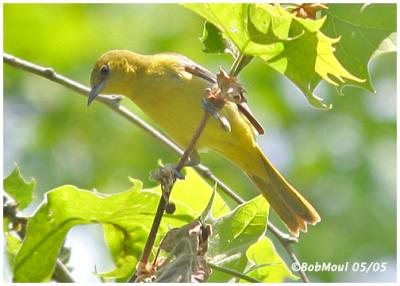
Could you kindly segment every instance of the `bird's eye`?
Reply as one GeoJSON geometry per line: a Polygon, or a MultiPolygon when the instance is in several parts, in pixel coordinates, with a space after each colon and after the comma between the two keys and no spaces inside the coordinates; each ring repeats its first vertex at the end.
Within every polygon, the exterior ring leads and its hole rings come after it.
{"type": "Polygon", "coordinates": [[[103,76],[107,76],[109,72],[109,66],[107,65],[103,65],[100,70],[101,75],[103,76]]]}

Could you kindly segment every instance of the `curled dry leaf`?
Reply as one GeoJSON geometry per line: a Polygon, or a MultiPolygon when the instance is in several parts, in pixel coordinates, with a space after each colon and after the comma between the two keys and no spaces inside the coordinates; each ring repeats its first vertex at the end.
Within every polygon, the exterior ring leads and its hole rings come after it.
{"type": "Polygon", "coordinates": [[[171,229],[165,236],[160,245],[163,255],[157,255],[150,271],[139,276],[136,282],[206,282],[211,272],[206,263],[205,255],[208,249],[208,239],[211,234],[211,227],[198,219],[180,228],[171,229]]]}
{"type": "Polygon", "coordinates": [[[292,11],[295,15],[301,18],[317,19],[316,18],[316,14],[319,10],[324,9],[328,9],[328,8],[325,4],[319,3],[304,3],[297,5],[292,11]]]}

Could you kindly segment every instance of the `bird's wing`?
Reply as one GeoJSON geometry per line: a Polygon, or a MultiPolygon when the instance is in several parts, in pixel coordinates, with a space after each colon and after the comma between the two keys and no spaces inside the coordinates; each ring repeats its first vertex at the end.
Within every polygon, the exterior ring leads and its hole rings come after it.
{"type": "Polygon", "coordinates": [[[251,111],[249,107],[246,102],[243,102],[238,104],[237,103],[239,111],[246,117],[254,128],[255,128],[259,135],[263,135],[265,132],[263,127],[255,117],[251,111]]]}
{"type": "MultiPolygon", "coordinates": [[[[195,76],[199,77],[208,81],[215,84],[216,82],[216,76],[205,68],[197,64],[185,57],[180,55],[178,55],[184,65],[185,71],[195,76]]],[[[239,112],[247,119],[260,135],[265,133],[264,129],[257,119],[256,119],[246,102],[247,101],[243,93],[240,95],[244,98],[244,102],[237,104],[239,112]]]]}

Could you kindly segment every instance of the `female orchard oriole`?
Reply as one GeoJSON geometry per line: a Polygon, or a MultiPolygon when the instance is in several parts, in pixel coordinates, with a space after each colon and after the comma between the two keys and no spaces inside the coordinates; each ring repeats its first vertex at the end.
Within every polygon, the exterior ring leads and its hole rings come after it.
{"type": "MultiPolygon", "coordinates": [[[[213,74],[185,57],[177,54],[164,53],[153,55],[142,55],[126,50],[114,50],[106,53],[98,59],[91,73],[91,84],[92,88],[89,98],[88,104],[100,93],[117,94],[126,96],[136,104],[172,138],[179,144],[184,147],[188,145],[204,113],[202,109],[201,102],[205,95],[205,90],[214,84],[216,80],[213,74]]],[[[320,221],[319,215],[310,203],[293,187],[288,183],[262,152],[255,139],[256,133],[262,134],[263,130],[245,103],[235,103],[229,102],[218,112],[227,119],[231,127],[231,132],[227,132],[222,129],[219,121],[215,118],[210,119],[197,144],[198,149],[211,149],[218,152],[241,168],[258,188],[294,236],[298,236],[300,230],[307,231],[307,223],[314,224],[320,221]]]]}

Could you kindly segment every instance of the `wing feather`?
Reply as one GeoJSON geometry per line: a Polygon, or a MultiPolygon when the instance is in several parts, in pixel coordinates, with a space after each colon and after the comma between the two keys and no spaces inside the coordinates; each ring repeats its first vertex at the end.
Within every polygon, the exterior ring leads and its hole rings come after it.
{"type": "MultiPolygon", "coordinates": [[[[179,54],[174,54],[179,57],[184,66],[185,71],[195,76],[203,79],[215,84],[216,82],[216,76],[205,68],[195,63],[189,59],[179,54]]],[[[246,102],[248,102],[242,93],[243,99],[244,97],[244,102],[237,104],[238,109],[243,116],[248,119],[250,123],[260,135],[265,133],[264,129],[251,111],[249,107],[246,102]]]]}

